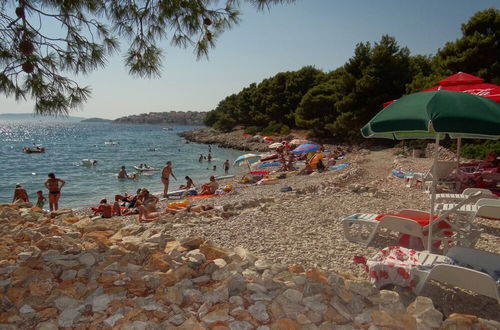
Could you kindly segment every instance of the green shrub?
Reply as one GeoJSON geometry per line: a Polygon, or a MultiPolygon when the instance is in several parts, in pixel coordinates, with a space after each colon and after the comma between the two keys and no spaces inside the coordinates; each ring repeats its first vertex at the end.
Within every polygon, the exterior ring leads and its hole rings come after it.
{"type": "Polygon", "coordinates": [[[463,157],[471,159],[484,159],[487,154],[491,152],[495,152],[498,156],[500,153],[500,140],[495,141],[488,141],[477,144],[465,144],[461,147],[460,154],[463,157]]]}
{"type": "Polygon", "coordinates": [[[290,133],[290,128],[286,125],[278,123],[274,121],[271,121],[268,126],[263,129],[261,133],[264,135],[286,135],[290,133]]]}
{"type": "Polygon", "coordinates": [[[257,126],[250,126],[245,128],[244,133],[251,134],[251,135],[255,135],[259,130],[257,126]]]}

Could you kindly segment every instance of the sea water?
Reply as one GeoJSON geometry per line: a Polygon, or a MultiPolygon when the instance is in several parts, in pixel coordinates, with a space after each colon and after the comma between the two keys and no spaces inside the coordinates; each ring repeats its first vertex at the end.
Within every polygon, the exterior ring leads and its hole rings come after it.
{"type": "Polygon", "coordinates": [[[207,156],[209,152],[209,145],[190,143],[178,136],[179,132],[200,127],[188,126],[172,126],[172,130],[165,130],[163,126],[149,125],[129,125],[109,123],[60,123],[0,121],[0,203],[11,202],[16,183],[23,185],[27,190],[31,201],[36,203],[36,190],[42,190],[47,199],[47,189],[43,186],[48,173],[52,172],[66,181],[60,200],[60,207],[84,207],[97,204],[103,198],[113,201],[115,194],[134,193],[138,188],[145,187],[154,192],[164,191],[161,181],[161,171],[154,171],[152,176],[141,176],[136,179],[118,179],[117,174],[121,166],[126,166],[127,173],[139,172],[132,167],[144,164],[161,169],[169,159],[173,164],[173,171],[178,181],[171,178],[169,191],[177,190],[181,184],[185,184],[184,176],[190,176],[197,185],[207,182],[211,175],[224,175],[223,163],[227,158],[232,164],[228,174],[235,174],[242,170],[238,167],[232,167],[233,160],[245,152],[211,146],[212,161],[198,161],[200,154],[207,156]],[[45,153],[23,153],[23,147],[32,147],[37,144],[45,148],[45,153]],[[97,166],[83,166],[81,159],[97,159],[97,166]],[[217,171],[212,171],[215,164],[217,171]]]}

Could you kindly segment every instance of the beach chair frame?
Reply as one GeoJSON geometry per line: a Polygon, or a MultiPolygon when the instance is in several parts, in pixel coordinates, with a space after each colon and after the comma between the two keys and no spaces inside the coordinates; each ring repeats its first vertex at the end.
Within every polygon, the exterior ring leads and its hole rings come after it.
{"type": "Polygon", "coordinates": [[[489,252],[461,246],[452,246],[445,255],[459,264],[436,263],[441,261],[443,256],[433,254],[423,251],[419,252],[419,262],[422,267],[415,269],[415,275],[418,279],[417,285],[413,288],[413,292],[418,295],[424,288],[428,281],[434,280],[467,290],[496,299],[500,306],[500,293],[499,295],[500,284],[490,275],[497,271],[494,267],[500,267],[500,255],[489,252]]]}

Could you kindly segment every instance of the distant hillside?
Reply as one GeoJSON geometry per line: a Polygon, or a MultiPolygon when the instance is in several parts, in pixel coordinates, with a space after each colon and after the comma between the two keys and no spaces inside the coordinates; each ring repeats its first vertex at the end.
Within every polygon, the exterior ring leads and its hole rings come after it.
{"type": "Polygon", "coordinates": [[[27,121],[31,121],[52,122],[79,122],[87,118],[82,117],[66,116],[50,116],[36,115],[33,113],[7,113],[3,114],[0,114],[0,120],[4,120],[27,121]]]}
{"type": "Polygon", "coordinates": [[[98,118],[97,118],[93,117],[95,118],[90,118],[82,120],[81,122],[84,123],[91,122],[89,123],[94,122],[102,123],[107,122],[113,122],[113,120],[98,118]]]}
{"type": "Polygon", "coordinates": [[[203,120],[206,114],[205,112],[201,112],[189,111],[185,112],[181,111],[171,111],[167,112],[155,112],[145,113],[137,115],[132,115],[119,118],[113,121],[117,123],[140,124],[169,124],[192,125],[203,125],[203,120]]]}

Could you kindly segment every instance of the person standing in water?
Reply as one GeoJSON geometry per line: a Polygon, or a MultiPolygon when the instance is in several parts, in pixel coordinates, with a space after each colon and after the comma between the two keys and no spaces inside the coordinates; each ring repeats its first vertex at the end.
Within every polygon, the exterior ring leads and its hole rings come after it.
{"type": "Polygon", "coordinates": [[[48,178],[45,182],[45,186],[49,191],[49,207],[50,211],[53,211],[58,210],[58,204],[61,194],[61,190],[65,184],[65,181],[61,179],[56,177],[54,173],[49,173],[48,178]]]}
{"type": "Polygon", "coordinates": [[[208,162],[211,162],[212,157],[210,153],[209,153],[207,158],[208,162]]]}
{"type": "Polygon", "coordinates": [[[165,166],[162,171],[162,175],[161,179],[164,186],[164,190],[163,197],[168,197],[168,193],[169,179],[171,175],[175,180],[177,180],[173,172],[172,163],[171,161],[167,161],[165,166]]]}
{"type": "Polygon", "coordinates": [[[227,176],[229,169],[229,160],[226,160],[223,164],[224,170],[224,172],[227,176]]]}
{"type": "Polygon", "coordinates": [[[200,154],[200,156],[198,160],[200,162],[202,162],[204,158],[202,154],[200,154]]]}

